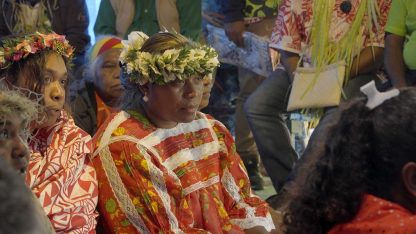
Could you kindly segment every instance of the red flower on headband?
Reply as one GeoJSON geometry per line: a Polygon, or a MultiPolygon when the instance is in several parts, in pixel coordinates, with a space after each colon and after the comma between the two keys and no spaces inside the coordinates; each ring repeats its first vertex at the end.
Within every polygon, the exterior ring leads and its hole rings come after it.
{"type": "Polygon", "coordinates": [[[22,59],[24,59],[31,54],[35,54],[40,52],[44,50],[52,50],[57,53],[68,58],[72,58],[73,52],[73,48],[65,38],[65,36],[53,33],[49,34],[42,34],[38,32],[37,33],[5,41],[0,49],[0,68],[3,69],[8,67],[15,62],[19,61],[22,59]]]}

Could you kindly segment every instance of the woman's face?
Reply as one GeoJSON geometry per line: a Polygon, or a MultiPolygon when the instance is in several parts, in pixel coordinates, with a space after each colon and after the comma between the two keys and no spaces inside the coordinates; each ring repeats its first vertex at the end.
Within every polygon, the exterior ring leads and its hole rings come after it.
{"type": "Polygon", "coordinates": [[[211,90],[213,86],[214,82],[214,79],[209,76],[205,76],[203,80],[203,92],[201,101],[199,109],[202,109],[208,106],[210,97],[211,90]]]}
{"type": "MultiPolygon", "coordinates": [[[[46,56],[45,66],[43,72],[44,86],[42,90],[45,112],[42,123],[38,126],[35,126],[38,128],[49,127],[55,124],[60,115],[60,111],[64,109],[66,91],[65,90],[68,80],[67,68],[63,59],[62,56],[55,53],[52,53],[46,56]]],[[[17,86],[25,88],[25,76],[19,76],[17,82],[17,86]]]]}
{"type": "Polygon", "coordinates": [[[117,104],[119,99],[123,93],[123,89],[120,83],[120,69],[118,61],[119,56],[121,52],[121,49],[111,49],[98,57],[96,63],[94,74],[93,82],[101,98],[108,104],[117,104]]]}
{"type": "Polygon", "coordinates": [[[203,83],[201,77],[197,76],[193,76],[184,81],[177,80],[164,85],[150,84],[144,87],[144,91],[149,100],[143,105],[146,112],[151,121],[159,128],[170,128],[175,126],[179,122],[185,123],[193,121],[200,105],[203,89],[203,83]]]}
{"type": "Polygon", "coordinates": [[[25,125],[21,117],[17,115],[13,115],[0,120],[0,157],[2,157],[13,166],[18,173],[24,174],[26,170],[28,164],[29,158],[29,152],[27,147],[25,134],[23,132],[25,129],[25,125]]]}

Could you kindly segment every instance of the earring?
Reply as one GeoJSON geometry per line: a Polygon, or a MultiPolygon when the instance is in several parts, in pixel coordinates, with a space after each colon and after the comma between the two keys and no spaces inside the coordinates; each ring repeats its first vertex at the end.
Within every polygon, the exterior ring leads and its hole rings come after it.
{"type": "Polygon", "coordinates": [[[142,99],[144,102],[148,102],[149,99],[148,98],[145,94],[142,99]]]}

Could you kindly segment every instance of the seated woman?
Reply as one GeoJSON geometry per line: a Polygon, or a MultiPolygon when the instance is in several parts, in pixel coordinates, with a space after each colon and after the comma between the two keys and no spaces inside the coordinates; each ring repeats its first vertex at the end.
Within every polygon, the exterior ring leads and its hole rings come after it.
{"type": "Polygon", "coordinates": [[[303,168],[309,170],[302,186],[297,186],[298,191],[286,209],[285,222],[288,233],[416,233],[416,159],[414,155],[416,138],[416,124],[414,120],[416,113],[416,89],[393,90],[385,93],[378,93],[373,82],[361,88],[368,96],[354,99],[339,108],[337,124],[333,124],[328,121],[328,136],[324,136],[325,142],[325,147],[319,147],[312,151],[312,157],[318,159],[313,165],[303,168]]]}
{"type": "Polygon", "coordinates": [[[93,136],[98,128],[106,119],[110,113],[118,110],[119,99],[123,92],[120,82],[120,68],[118,63],[118,59],[121,52],[122,44],[119,38],[112,36],[102,36],[89,51],[89,65],[85,76],[82,83],[76,89],[74,97],[74,101],[70,102],[73,111],[73,115],[76,125],[93,136]]]}
{"type": "Polygon", "coordinates": [[[112,115],[97,132],[94,138],[95,148],[93,161],[99,182],[99,211],[106,233],[261,233],[270,231],[275,228],[267,204],[252,193],[247,175],[241,160],[236,152],[232,136],[221,123],[197,111],[199,107],[203,91],[203,77],[211,74],[218,65],[217,54],[212,48],[192,42],[180,35],[167,32],[157,33],[149,38],[141,32],[131,32],[128,41],[122,41],[125,47],[121,54],[122,74],[121,81],[125,89],[120,112],[112,115]]]}
{"type": "Polygon", "coordinates": [[[63,36],[55,34],[44,35],[38,33],[2,41],[2,46],[0,50],[0,75],[10,88],[18,90],[33,99],[39,101],[41,107],[38,111],[41,115],[38,121],[31,126],[32,135],[29,144],[31,155],[26,176],[26,183],[38,198],[57,233],[85,233],[94,232],[95,228],[97,215],[95,211],[98,195],[96,175],[88,156],[91,151],[91,137],[75,125],[73,120],[64,109],[68,76],[67,65],[71,58],[72,48],[63,36]]]}
{"type": "Polygon", "coordinates": [[[28,188],[24,184],[24,176],[28,165],[30,154],[27,145],[28,127],[31,122],[36,120],[37,114],[37,103],[26,98],[13,91],[4,91],[0,90],[0,159],[0,175],[0,185],[2,193],[1,198],[1,202],[0,217],[10,217],[10,219],[0,219],[0,233],[45,233],[43,234],[55,233],[45,213],[38,200],[28,188]],[[13,173],[7,171],[13,168],[16,173],[22,175],[20,178],[13,173]]]}

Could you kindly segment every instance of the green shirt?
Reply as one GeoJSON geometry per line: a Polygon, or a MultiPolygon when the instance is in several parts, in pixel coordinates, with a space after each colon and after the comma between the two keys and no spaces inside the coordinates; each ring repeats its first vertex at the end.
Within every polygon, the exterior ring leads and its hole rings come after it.
{"type": "MultiPolygon", "coordinates": [[[[198,40],[201,32],[201,0],[177,0],[177,7],[179,14],[180,27],[181,31],[180,33],[194,40],[198,40]]],[[[150,36],[160,31],[155,7],[155,0],[139,0],[135,2],[135,13],[133,21],[128,30],[124,38],[132,31],[142,31],[150,36]]],[[[101,0],[100,6],[96,22],[94,26],[94,31],[96,35],[108,34],[115,35],[116,33],[116,28],[115,24],[116,20],[116,16],[109,0],[101,0]]]]}
{"type": "Polygon", "coordinates": [[[257,0],[246,0],[245,2],[244,15],[247,17],[270,17],[277,16],[278,10],[278,6],[281,0],[265,0],[261,1],[257,0]]]}
{"type": "Polygon", "coordinates": [[[408,68],[412,70],[416,70],[416,6],[416,0],[393,0],[389,14],[387,23],[384,31],[400,36],[405,37],[406,39],[403,52],[403,56],[405,63],[408,68]]]}

